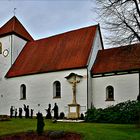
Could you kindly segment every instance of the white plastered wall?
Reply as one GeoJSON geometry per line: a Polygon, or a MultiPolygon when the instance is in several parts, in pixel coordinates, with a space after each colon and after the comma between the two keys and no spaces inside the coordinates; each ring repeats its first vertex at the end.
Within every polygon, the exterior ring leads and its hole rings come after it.
{"type": "Polygon", "coordinates": [[[88,108],[90,108],[93,103],[93,96],[92,87],[92,83],[91,70],[96,58],[98,51],[98,50],[102,50],[103,47],[101,42],[100,33],[98,29],[98,27],[96,33],[96,34],[94,39],[91,52],[89,57],[88,64],[88,72],[87,70],[88,76],[88,108]]]}
{"type": "Polygon", "coordinates": [[[2,80],[7,72],[11,66],[11,36],[10,35],[5,37],[0,38],[0,42],[2,43],[2,54],[0,54],[0,76],[1,80],[2,80]],[[8,55],[5,57],[3,54],[5,50],[8,50],[8,55]]]}
{"type": "Polygon", "coordinates": [[[6,92],[7,94],[7,88],[5,88],[5,86],[7,83],[5,82],[5,78],[4,78],[7,72],[11,66],[11,36],[9,35],[10,36],[2,37],[0,39],[1,44],[2,42],[2,54],[0,54],[0,111],[2,108],[2,111],[7,104],[7,102],[3,102],[3,101],[5,94],[6,92]],[[3,54],[5,50],[8,50],[8,55],[5,57],[3,54]]]}
{"type": "Polygon", "coordinates": [[[93,90],[92,88],[93,94],[93,103],[96,108],[104,108],[122,102],[129,100],[136,100],[139,93],[139,77],[138,73],[133,74],[119,75],[103,77],[93,78],[92,81],[93,81],[92,84],[93,90]],[[106,99],[106,87],[110,85],[114,87],[114,100],[116,101],[105,101],[106,99]]]}
{"type": "Polygon", "coordinates": [[[8,105],[13,102],[14,102],[13,98],[9,98],[12,96],[15,97],[14,96],[14,92],[13,88],[16,86],[11,84],[10,83],[7,79],[5,79],[6,72],[7,73],[10,68],[12,64],[15,60],[19,54],[26,43],[26,41],[20,38],[15,35],[7,35],[9,36],[2,37],[1,36],[0,41],[2,44],[2,54],[0,54],[0,114],[6,113],[7,114],[9,112],[8,105]],[[7,56],[4,56],[3,54],[5,50],[8,50],[7,56]],[[9,93],[11,93],[12,92],[12,95],[9,93]],[[13,93],[12,91],[13,90],[13,93]]]}
{"type": "Polygon", "coordinates": [[[69,70],[65,71],[53,72],[43,74],[39,74],[27,76],[11,78],[7,79],[3,89],[4,95],[2,99],[1,100],[3,104],[2,106],[3,106],[0,110],[0,114],[9,114],[9,110],[10,106],[14,106],[16,108],[23,107],[23,104],[29,105],[30,109],[34,109],[34,116],[39,111],[43,113],[44,115],[46,114],[45,110],[46,108],[47,110],[49,102],[54,107],[54,103],[57,103],[59,108],[59,113],[64,112],[66,116],[68,112],[68,104],[72,103],[72,88],[71,84],[63,77],[70,75],[69,74],[73,72],[79,75],[85,76],[84,77],[80,83],[78,83],[77,87],[77,91],[76,95],[77,99],[77,103],[81,106],[80,112],[83,113],[87,110],[87,77],[86,79],[87,70],[85,69],[78,69],[76,70],[69,70]],[[54,99],[53,96],[53,82],[55,81],[60,81],[61,85],[62,92],[61,94],[61,98],[58,98],[54,99]],[[20,100],[20,87],[21,83],[26,85],[27,93],[27,99],[25,100],[20,100]],[[40,106],[37,105],[40,104],[40,106]]]}
{"type": "Polygon", "coordinates": [[[23,40],[23,39],[15,35],[10,36],[12,37],[12,53],[13,51],[12,56],[12,65],[16,59],[25,45],[27,42],[28,41],[23,40]]]}
{"type": "Polygon", "coordinates": [[[20,38],[15,35],[7,35],[9,36],[2,37],[1,36],[0,41],[2,44],[2,54],[0,54],[0,78],[2,78],[3,79],[11,66],[14,62],[21,51],[27,42],[27,41],[24,40],[20,38]],[[8,50],[8,55],[5,57],[3,54],[3,52],[6,50],[8,50]]]}

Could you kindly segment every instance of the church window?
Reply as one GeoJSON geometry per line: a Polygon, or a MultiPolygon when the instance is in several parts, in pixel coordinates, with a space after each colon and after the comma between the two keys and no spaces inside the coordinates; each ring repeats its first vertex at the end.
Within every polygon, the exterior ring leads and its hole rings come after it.
{"type": "Polygon", "coordinates": [[[26,87],[23,83],[20,87],[20,99],[26,99],[26,87]]]}
{"type": "Polygon", "coordinates": [[[61,96],[61,83],[59,81],[55,81],[53,84],[53,97],[56,98],[60,98],[61,96]]]}
{"type": "Polygon", "coordinates": [[[2,43],[0,41],[0,54],[2,54],[2,43]]]}
{"type": "Polygon", "coordinates": [[[114,88],[112,86],[108,86],[107,88],[106,86],[106,101],[114,101],[114,88]]]}

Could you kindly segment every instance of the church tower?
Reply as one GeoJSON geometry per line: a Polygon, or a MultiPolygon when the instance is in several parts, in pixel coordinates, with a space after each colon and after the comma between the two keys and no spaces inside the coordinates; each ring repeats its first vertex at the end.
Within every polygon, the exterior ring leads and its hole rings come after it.
{"type": "Polygon", "coordinates": [[[23,26],[18,19],[14,16],[5,24],[0,28],[0,80],[2,80],[5,76],[9,69],[15,61],[18,56],[23,48],[27,42],[33,40],[33,38],[31,36],[23,26]]]}
{"type": "Polygon", "coordinates": [[[0,107],[4,106],[3,107],[5,108],[1,108],[1,112],[0,113],[2,114],[6,113],[4,112],[10,109],[8,108],[12,105],[10,103],[9,105],[9,100],[10,100],[12,96],[11,97],[11,92],[8,91],[9,85],[10,87],[9,81],[5,78],[6,74],[9,70],[17,58],[24,47],[28,42],[33,40],[33,39],[27,31],[16,17],[14,16],[6,23],[0,28],[0,107]]]}

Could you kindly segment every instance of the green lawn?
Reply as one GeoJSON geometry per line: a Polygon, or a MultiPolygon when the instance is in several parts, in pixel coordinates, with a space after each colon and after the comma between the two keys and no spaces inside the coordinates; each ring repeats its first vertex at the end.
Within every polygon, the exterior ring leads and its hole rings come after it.
{"type": "MultiPolygon", "coordinates": [[[[106,124],[88,123],[64,123],[56,122],[58,123],[53,123],[50,121],[45,120],[45,130],[61,130],[79,133],[83,136],[83,140],[140,140],[140,129],[136,128],[135,125],[130,125],[112,124],[106,124]]],[[[10,121],[0,122],[0,136],[10,134],[21,132],[24,132],[32,130],[36,130],[36,119],[13,119],[10,121]]]]}

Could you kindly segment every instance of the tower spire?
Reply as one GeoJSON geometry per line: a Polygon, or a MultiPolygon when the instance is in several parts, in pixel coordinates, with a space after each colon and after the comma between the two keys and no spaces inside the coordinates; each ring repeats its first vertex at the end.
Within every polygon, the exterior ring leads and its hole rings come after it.
{"type": "Polygon", "coordinates": [[[18,8],[14,8],[13,13],[15,17],[16,14],[16,9],[18,8]]]}

